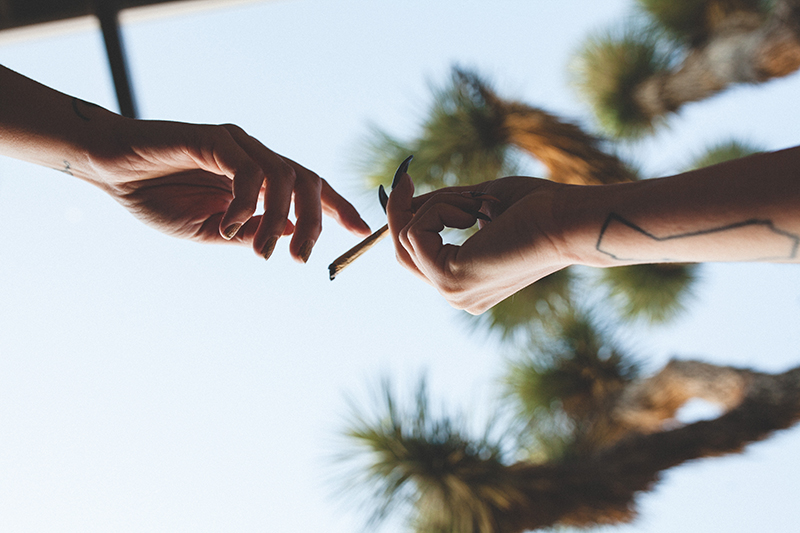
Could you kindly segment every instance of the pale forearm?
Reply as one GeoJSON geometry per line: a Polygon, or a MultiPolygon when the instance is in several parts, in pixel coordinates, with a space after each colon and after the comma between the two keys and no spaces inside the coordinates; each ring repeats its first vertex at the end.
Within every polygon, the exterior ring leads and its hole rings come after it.
{"type": "Polygon", "coordinates": [[[472,186],[447,189],[414,199],[411,178],[404,174],[390,196],[388,206],[389,225],[398,259],[407,268],[432,284],[455,307],[477,315],[524,287],[568,266],[577,265],[604,267],[663,262],[753,261],[800,262],[800,147],[779,152],[760,155],[672,177],[611,185],[585,186],[565,185],[537,178],[509,177],[472,186]],[[476,222],[478,210],[492,218],[460,246],[444,243],[439,234],[444,227],[466,228],[476,222]]]}
{"type": "Polygon", "coordinates": [[[120,129],[118,122],[123,122],[127,119],[94,105],[51,89],[0,65],[0,154],[49,167],[77,177],[97,183],[97,177],[94,168],[94,159],[98,154],[107,153],[115,141],[113,132],[120,129]]]}
{"type": "Polygon", "coordinates": [[[661,262],[759,261],[800,262],[800,147],[756,156],[671,177],[609,186],[574,187],[564,191],[559,217],[564,231],[563,249],[572,263],[594,266],[615,266],[629,264],[661,262]]]}
{"type": "Polygon", "coordinates": [[[98,186],[142,221],[167,234],[203,242],[232,242],[249,245],[262,257],[269,259],[278,240],[290,224],[288,217],[294,201],[296,218],[289,252],[297,259],[306,262],[320,234],[322,213],[326,212],[336,217],[345,228],[362,235],[370,230],[353,207],[314,172],[272,151],[239,127],[231,124],[215,125],[128,119],[86,102],[51,89],[0,66],[0,153],[62,171],[98,186]],[[259,201],[263,199],[264,212],[256,215],[259,201]]]}

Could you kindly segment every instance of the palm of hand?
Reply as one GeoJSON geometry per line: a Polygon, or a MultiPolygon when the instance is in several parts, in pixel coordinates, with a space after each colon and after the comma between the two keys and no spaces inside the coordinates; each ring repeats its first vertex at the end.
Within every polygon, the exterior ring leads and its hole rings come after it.
{"type": "Polygon", "coordinates": [[[125,191],[117,196],[117,200],[140,220],[160,231],[173,236],[200,242],[213,243],[235,242],[243,243],[252,238],[257,223],[252,218],[232,241],[226,241],[219,233],[220,221],[232,198],[232,183],[229,178],[205,171],[196,169],[177,172],[160,177],[126,182],[125,191]]]}
{"type": "Polygon", "coordinates": [[[477,190],[493,197],[493,201],[483,201],[480,209],[491,217],[491,222],[480,221],[481,230],[470,237],[457,252],[458,268],[452,270],[459,273],[456,279],[447,281],[456,288],[448,291],[445,295],[452,305],[477,315],[531,283],[565,266],[553,242],[559,240],[559,229],[553,219],[554,194],[564,186],[547,180],[527,177],[508,177],[484,183],[478,186],[477,190]]]}
{"type": "Polygon", "coordinates": [[[156,121],[135,121],[133,132],[120,146],[117,152],[98,161],[110,194],[136,217],[157,230],[176,237],[210,243],[234,242],[240,244],[251,243],[259,217],[252,217],[231,242],[220,236],[219,225],[233,198],[231,176],[225,175],[223,156],[231,152],[228,130],[222,127],[189,125],[156,121]]]}

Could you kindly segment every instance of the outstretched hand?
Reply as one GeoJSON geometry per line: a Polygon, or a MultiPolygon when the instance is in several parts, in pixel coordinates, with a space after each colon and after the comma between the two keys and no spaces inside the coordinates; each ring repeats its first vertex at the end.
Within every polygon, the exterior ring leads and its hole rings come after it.
{"type": "Polygon", "coordinates": [[[23,160],[57,169],[100,187],[146,223],[165,233],[205,242],[231,241],[251,246],[260,255],[268,259],[281,235],[293,234],[289,252],[297,259],[306,262],[321,232],[323,212],[331,216],[347,229],[361,235],[369,234],[369,228],[353,207],[313,172],[275,153],[235,125],[203,125],[164,121],[135,120],[122,117],[98,106],[53,90],[0,65],[0,86],[4,91],[0,103],[0,153],[23,160]],[[264,215],[255,215],[259,200],[263,201],[264,215]],[[292,202],[294,206],[295,222],[288,220],[292,202]]]}
{"type": "Polygon", "coordinates": [[[289,253],[298,260],[306,262],[321,232],[323,213],[335,219],[345,228],[359,235],[369,234],[369,228],[352,205],[333,190],[327,182],[308,169],[271,151],[240,128],[232,125],[215,126],[155,121],[128,121],[127,135],[120,135],[116,150],[96,158],[97,173],[102,179],[98,184],[142,221],[167,234],[203,242],[231,242],[251,246],[257,254],[269,259],[279,237],[293,233],[289,253]],[[295,223],[288,220],[292,201],[294,205],[295,223]],[[260,200],[263,204],[264,214],[255,215],[260,200]]]}
{"type": "Polygon", "coordinates": [[[406,173],[392,191],[387,208],[390,232],[394,241],[397,258],[401,264],[435,287],[452,306],[477,315],[528,285],[568,265],[568,261],[560,251],[560,231],[553,218],[553,211],[557,193],[564,186],[547,180],[522,177],[511,177],[485,182],[475,186],[446,188],[414,198],[414,184],[406,173]],[[445,227],[465,229],[473,226],[479,219],[478,212],[488,216],[492,221],[480,220],[480,229],[461,245],[445,244],[439,234],[445,227]]]}

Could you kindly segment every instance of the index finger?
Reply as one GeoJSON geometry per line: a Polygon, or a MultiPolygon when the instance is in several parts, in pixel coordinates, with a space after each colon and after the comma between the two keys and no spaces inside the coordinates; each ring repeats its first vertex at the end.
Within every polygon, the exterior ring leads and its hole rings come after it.
{"type": "Polygon", "coordinates": [[[486,187],[486,183],[480,183],[482,184],[475,185],[457,186],[440,188],[418,196],[412,199],[412,206],[415,211],[417,210],[429,200],[438,194],[445,193],[481,193],[486,187]]]}
{"type": "Polygon", "coordinates": [[[329,216],[338,222],[344,228],[358,235],[364,236],[369,235],[371,230],[368,224],[363,220],[358,212],[353,205],[335,191],[328,183],[325,179],[321,179],[322,183],[321,198],[322,208],[325,215],[329,216]]]}

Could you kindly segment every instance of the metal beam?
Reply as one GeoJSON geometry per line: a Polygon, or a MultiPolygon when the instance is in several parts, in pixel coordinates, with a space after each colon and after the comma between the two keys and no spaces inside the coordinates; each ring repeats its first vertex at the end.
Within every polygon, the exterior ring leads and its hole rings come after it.
{"type": "Polygon", "coordinates": [[[112,0],[98,0],[95,13],[100,23],[110,68],[117,97],[120,113],[124,116],[131,118],[137,118],[137,112],[129,75],[119,24],[119,9],[116,2],[112,0]]]}

